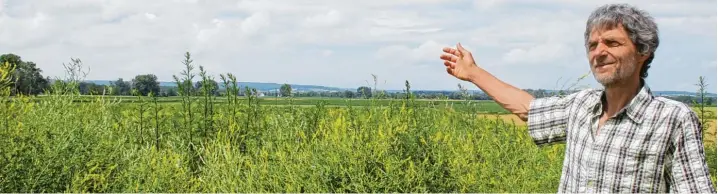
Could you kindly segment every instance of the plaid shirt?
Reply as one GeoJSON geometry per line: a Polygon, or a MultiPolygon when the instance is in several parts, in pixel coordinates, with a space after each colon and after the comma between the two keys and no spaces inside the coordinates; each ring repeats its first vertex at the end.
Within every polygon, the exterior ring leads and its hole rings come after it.
{"type": "Polygon", "coordinates": [[[558,192],[642,192],[716,193],[706,162],[699,120],[696,113],[682,103],[659,97],[654,97],[648,87],[644,84],[637,96],[615,116],[609,119],[596,134],[599,119],[602,112],[602,90],[588,89],[562,97],[537,98],[531,102],[527,125],[529,133],[537,145],[542,146],[558,143],[566,143],[565,158],[558,192]]]}

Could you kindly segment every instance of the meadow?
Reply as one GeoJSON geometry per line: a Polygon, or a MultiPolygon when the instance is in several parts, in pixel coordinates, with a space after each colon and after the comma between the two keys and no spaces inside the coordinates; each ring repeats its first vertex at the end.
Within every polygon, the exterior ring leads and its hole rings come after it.
{"type": "MultiPolygon", "coordinates": [[[[525,125],[509,121],[510,117],[497,110],[498,104],[482,101],[423,101],[410,98],[400,100],[278,99],[230,96],[214,97],[210,96],[167,98],[140,97],[118,98],[103,96],[79,96],[74,85],[55,86],[51,94],[41,97],[9,96],[8,88],[1,87],[0,138],[0,192],[557,192],[564,152],[564,144],[537,147],[528,136],[525,125]]],[[[716,177],[716,145],[707,141],[706,151],[714,182],[716,177]]]]}
{"type": "MultiPolygon", "coordinates": [[[[291,98],[263,97],[258,97],[256,102],[263,106],[282,106],[313,107],[320,103],[327,107],[365,106],[370,106],[385,107],[394,104],[402,103],[405,100],[399,99],[376,99],[354,98],[325,98],[313,97],[291,98]]],[[[493,101],[485,100],[473,100],[469,101],[465,100],[437,99],[415,99],[413,102],[415,107],[429,108],[450,107],[457,109],[466,110],[472,108],[479,113],[492,114],[508,114],[508,112],[499,105],[493,101]]],[[[97,98],[103,98],[106,100],[126,104],[140,104],[149,100],[145,98],[139,98],[135,96],[101,96],[83,95],[73,98],[73,103],[93,102],[97,98]]],[[[184,97],[178,96],[172,97],[159,97],[155,100],[160,104],[172,104],[176,105],[182,103],[184,97]]],[[[214,97],[212,103],[217,104],[221,106],[229,101],[226,97],[214,97]]],[[[241,104],[246,104],[248,99],[243,96],[236,97],[236,103],[241,104]]],[[[31,100],[38,102],[51,96],[39,96],[31,100]]],[[[203,97],[193,96],[192,100],[202,100],[203,97]]]]}
{"type": "MultiPolygon", "coordinates": [[[[485,103],[461,104],[459,110],[446,101],[435,107],[422,106],[411,100],[383,102],[387,105],[369,101],[366,106],[347,105],[331,107],[319,100],[312,108],[300,103],[280,106],[267,106],[270,100],[250,99],[213,104],[197,101],[189,109],[181,103],[156,103],[151,99],[130,103],[98,97],[91,101],[76,102],[87,97],[59,95],[36,101],[28,97],[14,98],[6,103],[1,115],[4,121],[0,131],[3,161],[0,165],[0,191],[7,192],[498,192],[555,192],[559,181],[564,145],[536,147],[528,136],[524,125],[511,123],[480,110],[485,103]]],[[[708,158],[715,158],[715,144],[706,143],[708,158]]],[[[715,181],[715,161],[710,159],[712,175],[715,181]]]]}

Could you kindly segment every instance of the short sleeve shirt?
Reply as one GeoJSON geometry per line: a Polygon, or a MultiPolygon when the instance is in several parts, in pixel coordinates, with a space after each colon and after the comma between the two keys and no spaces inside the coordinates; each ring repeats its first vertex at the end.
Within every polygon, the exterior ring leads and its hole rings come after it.
{"type": "Polygon", "coordinates": [[[596,134],[602,107],[603,90],[593,89],[584,90],[562,97],[536,98],[530,104],[527,124],[529,134],[535,143],[540,146],[561,143],[566,143],[565,157],[558,192],[582,193],[587,192],[645,192],[716,193],[706,161],[700,124],[696,113],[683,103],[661,97],[654,97],[647,85],[643,84],[637,95],[619,112],[614,116],[609,118],[596,134]]]}

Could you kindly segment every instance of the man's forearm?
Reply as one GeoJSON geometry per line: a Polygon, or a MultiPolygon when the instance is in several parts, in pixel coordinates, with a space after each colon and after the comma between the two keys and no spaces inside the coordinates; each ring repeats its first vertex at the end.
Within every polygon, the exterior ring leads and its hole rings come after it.
{"type": "Polygon", "coordinates": [[[521,120],[526,121],[528,120],[528,112],[530,107],[530,103],[534,98],[531,94],[504,82],[500,80],[483,69],[477,66],[470,74],[470,81],[485,92],[489,96],[492,98],[505,109],[514,114],[520,117],[521,120]]]}

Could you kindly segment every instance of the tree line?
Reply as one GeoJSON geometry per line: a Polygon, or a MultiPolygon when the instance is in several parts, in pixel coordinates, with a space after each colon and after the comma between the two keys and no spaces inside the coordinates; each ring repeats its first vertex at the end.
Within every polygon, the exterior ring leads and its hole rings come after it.
{"type": "MultiPolygon", "coordinates": [[[[120,78],[106,85],[89,82],[82,82],[78,84],[80,94],[87,95],[146,96],[151,94],[164,97],[178,96],[178,86],[161,86],[156,75],[152,74],[141,74],[135,76],[131,81],[120,78]]],[[[0,64],[10,63],[16,67],[14,73],[10,76],[14,83],[11,89],[11,95],[39,95],[51,90],[51,84],[63,84],[61,80],[43,76],[42,71],[34,62],[24,60],[16,54],[10,53],[0,55],[0,64]]],[[[407,97],[407,91],[399,92],[388,92],[365,86],[360,86],[354,91],[349,90],[341,91],[316,91],[294,92],[291,85],[284,83],[277,91],[265,91],[261,93],[265,96],[276,97],[315,97],[354,98],[403,99],[407,97]]],[[[459,91],[412,91],[411,96],[418,99],[491,100],[493,99],[484,93],[469,93],[463,86],[459,85],[459,91]]],[[[207,90],[212,95],[218,96],[226,94],[227,90],[219,86],[218,82],[214,80],[207,80],[207,86],[200,81],[190,84],[186,83],[182,85],[193,85],[189,89],[191,93],[199,95],[201,91],[205,91],[203,87],[208,86],[207,90]]],[[[696,96],[669,96],[669,98],[685,103],[703,103],[710,106],[716,104],[716,98],[708,97],[701,98],[696,96]]],[[[541,89],[524,89],[535,97],[546,97],[556,95],[556,93],[541,89]]],[[[244,90],[238,90],[236,95],[244,96],[244,90]]],[[[407,81],[407,88],[411,87],[407,81]]],[[[73,59],[75,63],[81,62],[73,59]]]]}

